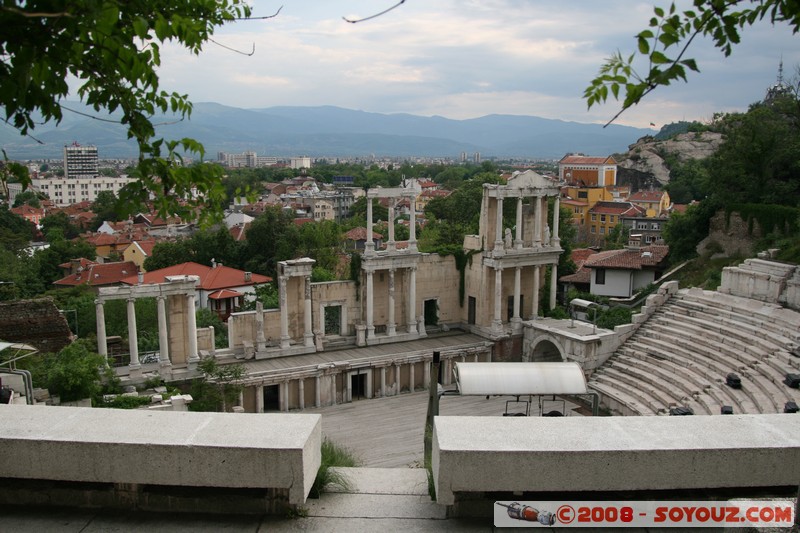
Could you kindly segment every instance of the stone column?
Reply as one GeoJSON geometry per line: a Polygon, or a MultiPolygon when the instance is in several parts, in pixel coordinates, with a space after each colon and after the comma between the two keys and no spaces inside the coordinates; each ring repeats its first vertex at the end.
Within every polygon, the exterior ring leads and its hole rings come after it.
{"type": "Polygon", "coordinates": [[[282,411],[289,411],[289,381],[285,381],[280,384],[279,392],[280,394],[280,398],[279,402],[280,404],[279,409],[282,411]]]}
{"type": "Polygon", "coordinates": [[[283,276],[279,276],[279,297],[280,319],[281,334],[280,343],[281,348],[288,348],[290,345],[289,328],[287,294],[287,290],[288,276],[281,275],[283,276]]]}
{"type": "Polygon", "coordinates": [[[410,200],[409,241],[408,250],[413,251],[417,251],[416,228],[415,216],[416,208],[416,197],[412,196],[410,200]]]}
{"type": "Polygon", "coordinates": [[[388,313],[387,336],[396,336],[395,311],[395,269],[389,269],[388,286],[388,295],[389,299],[388,308],[388,313]]]}
{"type": "Polygon", "coordinates": [[[401,386],[401,381],[400,364],[395,364],[395,376],[396,390],[396,394],[398,395],[400,394],[401,386]]]}
{"type": "Polygon", "coordinates": [[[431,375],[431,362],[427,361],[423,361],[423,389],[428,390],[430,385],[431,375]]]}
{"type": "Polygon", "coordinates": [[[408,292],[408,333],[412,334],[417,333],[416,306],[416,267],[410,267],[408,270],[409,283],[408,292]]]}
{"type": "Polygon", "coordinates": [[[331,393],[331,404],[329,405],[336,405],[337,403],[337,394],[336,379],[336,375],[337,374],[333,373],[330,375],[331,381],[331,385],[330,389],[331,393]]]}
{"type": "Polygon", "coordinates": [[[311,279],[309,275],[304,278],[304,343],[306,347],[314,347],[314,338],[312,324],[312,311],[311,288],[311,279]]]}
{"type": "Polygon", "coordinates": [[[366,230],[365,251],[365,255],[370,255],[374,253],[375,246],[372,235],[373,221],[373,212],[372,199],[367,195],[366,199],[367,203],[367,223],[366,230]]]}
{"type": "Polygon", "coordinates": [[[135,307],[135,299],[131,298],[127,300],[127,311],[128,331],[129,343],[130,361],[129,368],[132,370],[137,370],[141,368],[138,351],[138,344],[136,320],[135,307]]]}
{"type": "Polygon", "coordinates": [[[381,379],[380,388],[380,396],[382,397],[386,397],[386,367],[381,367],[380,370],[380,381],[381,379]]]}
{"type": "Polygon", "coordinates": [[[550,245],[555,246],[560,246],[559,229],[560,197],[556,195],[554,202],[553,227],[550,245]]]}
{"type": "Polygon", "coordinates": [[[502,308],[501,304],[502,298],[502,268],[495,267],[494,314],[494,319],[492,323],[492,330],[496,333],[502,332],[502,308]]]}
{"type": "Polygon", "coordinates": [[[345,398],[343,398],[343,403],[352,402],[352,375],[349,373],[343,373],[343,377],[344,375],[346,380],[345,387],[345,398]]]}
{"type": "Polygon", "coordinates": [[[533,201],[534,211],[534,247],[537,248],[541,246],[541,235],[542,231],[541,218],[541,209],[542,197],[536,196],[533,201]]]}
{"type": "Polygon", "coordinates": [[[503,242],[503,198],[496,198],[496,224],[495,233],[496,235],[494,249],[497,250],[503,250],[504,247],[503,242]]]}
{"type": "Polygon", "coordinates": [[[522,222],[523,198],[520,196],[517,200],[516,221],[515,242],[514,244],[516,249],[520,249],[523,247],[522,228],[522,222]]]}
{"type": "Polygon", "coordinates": [[[318,374],[315,378],[315,407],[321,407],[321,392],[320,388],[321,382],[321,378],[318,374]]]}
{"type": "Polygon", "coordinates": [[[557,287],[557,264],[552,264],[551,269],[550,297],[549,301],[549,305],[550,309],[554,309],[556,305],[557,287]]]}
{"type": "Polygon", "coordinates": [[[160,294],[157,298],[158,331],[159,341],[159,349],[160,353],[159,358],[160,367],[168,367],[172,365],[169,356],[169,347],[167,321],[166,310],[166,296],[160,294]]]}
{"type": "Polygon", "coordinates": [[[533,270],[533,283],[532,306],[532,312],[531,319],[534,320],[538,318],[539,297],[540,285],[540,265],[534,265],[533,270]]]}
{"type": "Polygon", "coordinates": [[[366,335],[367,340],[370,340],[374,338],[374,333],[375,329],[374,324],[374,311],[373,304],[374,306],[373,297],[374,299],[373,290],[374,292],[373,283],[373,271],[369,270],[366,273],[366,324],[367,328],[366,335]]]}
{"type": "Polygon", "coordinates": [[[264,325],[263,304],[260,300],[256,302],[256,352],[263,352],[266,348],[266,338],[264,332],[264,325]]]}
{"type": "Polygon", "coordinates": [[[299,391],[298,398],[299,402],[298,403],[300,409],[304,409],[305,408],[304,397],[304,378],[303,380],[302,378],[298,380],[298,387],[299,391]]]}
{"type": "Polygon", "coordinates": [[[256,413],[264,413],[264,385],[260,385],[256,387],[256,413]]]}
{"type": "Polygon", "coordinates": [[[517,322],[521,322],[520,308],[521,290],[521,267],[517,266],[519,267],[515,267],[514,278],[514,286],[513,309],[513,314],[512,321],[517,322]]]}
{"type": "Polygon", "coordinates": [[[390,201],[388,209],[388,234],[387,251],[396,251],[394,220],[395,220],[395,213],[396,199],[392,198],[390,201]]]}
{"type": "Polygon", "coordinates": [[[414,392],[415,388],[415,367],[414,363],[409,363],[409,390],[410,392],[414,392]]]}
{"type": "Polygon", "coordinates": [[[104,314],[104,302],[98,299],[95,300],[96,310],[96,326],[97,340],[98,354],[102,355],[106,359],[108,355],[107,344],[106,328],[104,314]]]}
{"type": "Polygon", "coordinates": [[[187,294],[187,310],[188,326],[187,330],[188,340],[188,357],[187,361],[189,364],[198,362],[200,359],[198,352],[197,339],[197,332],[195,306],[195,294],[193,291],[191,294],[187,294]]]}

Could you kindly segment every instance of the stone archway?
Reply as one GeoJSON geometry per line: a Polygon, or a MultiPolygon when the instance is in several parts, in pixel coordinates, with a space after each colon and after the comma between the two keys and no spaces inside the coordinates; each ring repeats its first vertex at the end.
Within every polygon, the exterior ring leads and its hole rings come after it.
{"type": "Polygon", "coordinates": [[[564,352],[559,343],[555,339],[549,338],[542,338],[533,345],[525,360],[531,362],[560,362],[565,361],[564,352]]]}

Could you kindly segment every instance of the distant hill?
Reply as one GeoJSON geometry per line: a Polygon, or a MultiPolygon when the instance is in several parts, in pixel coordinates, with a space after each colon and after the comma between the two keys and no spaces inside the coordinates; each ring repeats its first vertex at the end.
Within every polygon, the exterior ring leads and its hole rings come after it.
{"type": "MultiPolygon", "coordinates": [[[[474,119],[454,120],[437,116],[427,117],[404,114],[369,113],[329,106],[315,107],[275,107],[260,109],[243,109],[212,103],[196,103],[190,120],[176,121],[174,117],[155,117],[158,133],[172,139],[193,137],[205,145],[208,158],[215,159],[218,151],[237,153],[247,150],[254,150],[260,155],[287,156],[385,156],[458,157],[461,152],[480,153],[482,157],[559,158],[571,151],[600,156],[623,151],[642,136],[654,134],[652,130],[613,125],[604,128],[600,125],[561,121],[521,115],[490,115],[474,119]]],[[[0,144],[11,159],[61,158],[63,145],[74,142],[97,145],[102,158],[134,157],[137,151],[121,126],[105,121],[114,118],[103,114],[99,120],[65,110],[63,122],[57,127],[51,124],[40,125],[31,133],[35,138],[23,137],[7,124],[0,125],[0,144]]],[[[96,112],[76,103],[68,103],[69,108],[95,116],[96,112]]]]}

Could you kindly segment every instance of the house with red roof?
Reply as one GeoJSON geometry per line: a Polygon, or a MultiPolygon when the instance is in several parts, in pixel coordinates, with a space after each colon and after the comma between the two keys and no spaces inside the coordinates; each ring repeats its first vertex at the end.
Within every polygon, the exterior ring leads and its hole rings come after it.
{"type": "Polygon", "coordinates": [[[588,221],[587,219],[588,234],[593,237],[595,236],[604,239],[616,225],[623,223],[623,217],[630,217],[645,216],[645,209],[628,202],[617,202],[601,201],[596,203],[587,211],[588,221]]]}
{"type": "Polygon", "coordinates": [[[188,262],[144,273],[141,280],[135,275],[123,279],[122,283],[128,285],[163,283],[167,278],[186,276],[197,276],[199,281],[196,287],[196,308],[207,308],[215,312],[223,321],[227,321],[230,314],[240,309],[244,303],[247,296],[254,294],[257,286],[272,282],[271,277],[231,268],[218,263],[207,266],[192,262],[188,262]]]}
{"type": "Polygon", "coordinates": [[[591,270],[585,267],[585,263],[592,255],[597,254],[600,250],[593,248],[581,248],[572,250],[570,257],[573,262],[576,266],[576,270],[573,274],[562,276],[557,280],[561,283],[573,287],[579,291],[584,292],[589,292],[591,284],[591,270]]]}
{"type": "Polygon", "coordinates": [[[645,209],[647,217],[659,217],[666,214],[670,208],[671,202],[669,195],[667,191],[659,191],[651,190],[649,191],[640,191],[633,193],[628,197],[628,201],[636,205],[645,209]]]}
{"type": "Polygon", "coordinates": [[[83,285],[87,285],[96,290],[102,287],[123,285],[122,280],[131,276],[135,278],[138,272],[138,268],[133,262],[129,261],[106,263],[98,263],[81,258],[72,262],[58,265],[63,268],[70,268],[71,272],[63,278],[52,283],[60,287],[73,287],[83,285]]]}
{"type": "MultiPolygon", "coordinates": [[[[347,232],[344,237],[345,237],[346,248],[353,250],[362,251],[365,249],[365,245],[367,241],[367,229],[364,227],[356,227],[347,232]]],[[[383,235],[373,231],[371,237],[375,245],[375,249],[380,249],[383,239],[383,235]]]]}
{"type": "Polygon", "coordinates": [[[611,250],[599,252],[588,257],[583,266],[591,271],[590,282],[590,292],[595,295],[612,297],[627,298],[632,296],[640,289],[658,280],[667,266],[666,261],[669,250],[669,246],[661,245],[654,245],[639,247],[637,242],[631,242],[627,248],[619,250],[611,250]]]}
{"type": "Polygon", "coordinates": [[[40,207],[36,208],[26,204],[11,208],[10,211],[15,214],[34,224],[38,227],[40,227],[41,221],[46,215],[45,209],[40,207]]]}
{"type": "Polygon", "coordinates": [[[155,239],[151,239],[147,240],[136,240],[132,242],[126,247],[122,251],[123,260],[132,262],[137,265],[140,271],[145,272],[144,265],[145,260],[152,255],[153,249],[156,243],[155,239]]]}

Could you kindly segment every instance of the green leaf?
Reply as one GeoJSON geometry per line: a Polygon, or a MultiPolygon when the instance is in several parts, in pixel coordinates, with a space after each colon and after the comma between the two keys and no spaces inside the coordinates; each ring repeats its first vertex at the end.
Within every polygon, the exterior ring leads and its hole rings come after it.
{"type": "Polygon", "coordinates": [[[658,65],[659,64],[666,64],[672,61],[662,53],[658,51],[654,51],[650,56],[650,61],[654,64],[658,65]]]}

